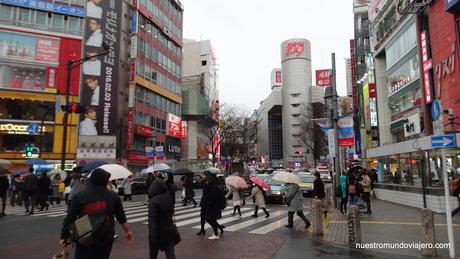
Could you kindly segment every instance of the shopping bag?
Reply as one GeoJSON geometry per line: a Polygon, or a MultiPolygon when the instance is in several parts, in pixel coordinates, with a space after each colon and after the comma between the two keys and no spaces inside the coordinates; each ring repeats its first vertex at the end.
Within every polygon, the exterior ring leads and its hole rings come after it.
{"type": "Polygon", "coordinates": [[[69,252],[64,249],[66,248],[62,248],[59,253],[54,255],[53,258],[54,259],[68,259],[69,257],[69,252]]]}

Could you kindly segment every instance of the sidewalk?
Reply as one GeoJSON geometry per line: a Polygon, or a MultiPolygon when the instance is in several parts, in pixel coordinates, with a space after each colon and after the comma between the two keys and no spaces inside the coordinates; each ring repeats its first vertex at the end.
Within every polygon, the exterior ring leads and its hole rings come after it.
{"type": "MultiPolygon", "coordinates": [[[[372,215],[362,214],[361,215],[362,243],[397,243],[404,242],[409,243],[422,241],[422,229],[420,223],[420,209],[409,207],[380,200],[372,199],[372,215]]],[[[348,246],[348,230],[347,226],[346,215],[342,215],[339,210],[331,209],[324,223],[325,227],[325,232],[323,237],[315,237],[315,239],[341,246],[348,246]]],[[[434,213],[436,232],[435,236],[437,243],[448,243],[446,219],[445,215],[434,213]]],[[[457,257],[460,257],[460,213],[453,217],[454,231],[454,243],[457,257]]],[[[377,249],[373,251],[391,253],[396,255],[421,256],[421,252],[417,249],[377,249]]],[[[437,253],[439,257],[449,257],[449,249],[437,249],[437,253]]]]}

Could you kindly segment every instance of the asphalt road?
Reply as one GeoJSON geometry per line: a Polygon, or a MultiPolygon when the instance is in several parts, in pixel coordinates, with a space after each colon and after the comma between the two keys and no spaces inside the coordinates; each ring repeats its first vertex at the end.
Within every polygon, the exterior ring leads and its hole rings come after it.
{"type": "MultiPolygon", "coordinates": [[[[206,238],[212,233],[208,228],[206,236],[195,236],[199,222],[199,209],[191,206],[184,207],[177,203],[175,219],[182,237],[182,241],[176,248],[177,258],[300,258],[380,258],[387,256],[380,254],[371,254],[367,251],[352,251],[347,248],[333,246],[311,240],[311,233],[305,231],[303,223],[295,217],[295,229],[291,230],[284,227],[287,222],[287,211],[285,206],[273,204],[268,205],[271,215],[267,220],[261,211],[257,220],[249,216],[253,213],[253,204],[248,204],[242,208],[243,218],[232,217],[232,208],[225,209],[223,218],[218,221],[227,226],[226,230],[222,238],[217,241],[211,241],[206,238]]],[[[59,250],[58,241],[62,220],[65,214],[65,207],[50,208],[49,212],[42,212],[32,216],[23,215],[24,208],[8,207],[6,217],[0,219],[0,258],[23,259],[50,258],[59,250]]],[[[135,236],[135,241],[129,245],[123,238],[123,232],[119,226],[115,227],[120,236],[114,243],[111,258],[148,258],[147,213],[147,207],[142,204],[145,196],[134,196],[133,201],[125,202],[124,205],[129,222],[135,236]]],[[[304,200],[305,214],[309,213],[309,199],[304,200]]],[[[200,193],[197,191],[197,200],[199,200],[200,193]]],[[[164,259],[164,254],[159,257],[164,259]]],[[[73,249],[69,248],[70,253],[73,249]]]]}

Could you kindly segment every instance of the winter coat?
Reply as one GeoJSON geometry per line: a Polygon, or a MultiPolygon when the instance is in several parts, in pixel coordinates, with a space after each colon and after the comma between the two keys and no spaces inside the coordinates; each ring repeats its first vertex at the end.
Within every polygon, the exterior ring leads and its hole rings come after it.
{"type": "Polygon", "coordinates": [[[176,237],[176,233],[173,219],[174,207],[172,198],[165,183],[162,180],[158,179],[152,182],[148,190],[150,198],[148,219],[149,223],[148,230],[149,228],[149,242],[157,246],[162,249],[169,244],[174,243],[176,237]]]}
{"type": "Polygon", "coordinates": [[[302,199],[303,201],[303,196],[298,185],[293,184],[288,187],[287,195],[287,199],[290,200],[290,204],[288,210],[290,212],[302,211],[303,209],[303,204],[302,199]]]}
{"type": "Polygon", "coordinates": [[[9,187],[8,178],[7,176],[0,176],[0,196],[2,196],[6,194],[9,187]]]}
{"type": "Polygon", "coordinates": [[[203,194],[202,199],[200,205],[204,208],[203,212],[204,212],[205,219],[218,219],[222,217],[221,206],[222,208],[222,197],[220,197],[222,194],[217,184],[212,183],[206,185],[203,190],[203,194]]]}
{"type": "Polygon", "coordinates": [[[69,185],[71,189],[71,190],[68,197],[69,200],[72,200],[75,195],[82,190],[81,180],[78,176],[78,178],[72,178],[72,179],[69,185]]]}
{"type": "Polygon", "coordinates": [[[239,202],[241,201],[240,192],[232,187],[227,188],[229,189],[228,193],[226,195],[227,200],[229,198],[231,194],[233,194],[232,196],[232,200],[235,204],[235,202],[239,202]]]}
{"type": "Polygon", "coordinates": [[[347,198],[348,194],[348,190],[347,177],[345,175],[341,175],[343,176],[340,176],[340,186],[341,194],[341,198],[347,198]]]}
{"type": "Polygon", "coordinates": [[[318,197],[319,199],[323,199],[325,196],[324,184],[321,178],[316,178],[314,182],[314,196],[318,197]]]}
{"type": "Polygon", "coordinates": [[[40,196],[45,197],[48,195],[50,189],[51,183],[51,181],[49,177],[45,176],[42,175],[38,180],[38,187],[40,195],[40,196]]]}
{"type": "Polygon", "coordinates": [[[131,184],[132,186],[132,180],[128,178],[127,178],[125,179],[124,179],[121,186],[123,189],[125,195],[131,195],[132,193],[131,184]]]}
{"type": "Polygon", "coordinates": [[[37,193],[38,191],[38,179],[36,175],[32,174],[28,175],[24,178],[24,188],[26,192],[31,193],[37,193]]]}
{"type": "Polygon", "coordinates": [[[363,186],[363,192],[371,192],[371,186],[372,182],[370,178],[368,177],[370,176],[364,175],[363,174],[363,178],[361,182],[360,181],[362,188],[363,186]]]}
{"type": "Polygon", "coordinates": [[[265,202],[264,194],[262,189],[256,186],[252,190],[251,196],[248,198],[251,199],[255,198],[255,206],[257,206],[261,208],[265,208],[266,207],[265,202]]]}

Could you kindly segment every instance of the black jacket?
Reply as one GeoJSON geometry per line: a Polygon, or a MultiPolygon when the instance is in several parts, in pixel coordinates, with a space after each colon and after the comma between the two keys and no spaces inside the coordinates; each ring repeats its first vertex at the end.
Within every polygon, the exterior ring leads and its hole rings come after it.
{"type": "Polygon", "coordinates": [[[222,217],[221,209],[222,205],[222,194],[218,187],[216,183],[212,183],[210,184],[206,184],[204,188],[203,189],[202,199],[200,203],[206,219],[218,219],[222,217]]]}
{"type": "Polygon", "coordinates": [[[152,182],[149,188],[149,194],[150,198],[149,207],[149,242],[156,245],[161,249],[165,247],[166,244],[174,243],[176,233],[174,224],[172,219],[174,208],[172,198],[165,183],[161,180],[157,179],[152,182]]]}
{"type": "Polygon", "coordinates": [[[36,175],[34,174],[30,174],[24,178],[24,185],[25,191],[29,192],[30,193],[34,193],[38,191],[38,179],[36,175]]]}
{"type": "Polygon", "coordinates": [[[2,195],[7,192],[9,185],[8,179],[7,176],[0,176],[0,195],[2,195]]]}
{"type": "Polygon", "coordinates": [[[314,182],[314,196],[316,196],[321,199],[325,197],[324,183],[323,182],[320,178],[316,178],[314,182]]]}
{"type": "Polygon", "coordinates": [[[41,176],[38,180],[37,182],[38,186],[38,189],[39,193],[44,194],[48,194],[49,192],[50,184],[51,186],[51,181],[49,177],[45,176],[41,176]]]}
{"type": "Polygon", "coordinates": [[[88,183],[86,188],[74,195],[68,208],[66,217],[64,219],[61,235],[61,239],[67,239],[69,236],[69,227],[72,222],[85,215],[90,215],[98,213],[104,213],[113,221],[115,216],[120,224],[124,224],[127,220],[123,208],[121,200],[117,194],[107,189],[106,186],[100,186],[88,183]]]}

